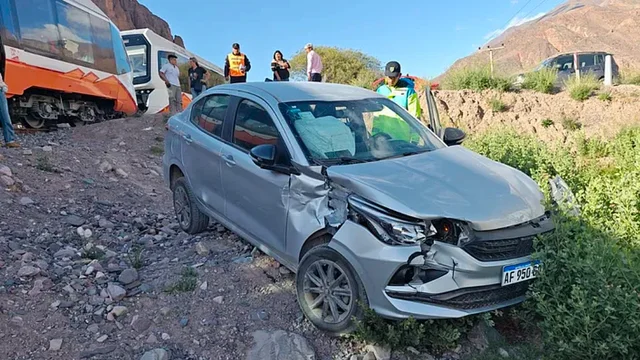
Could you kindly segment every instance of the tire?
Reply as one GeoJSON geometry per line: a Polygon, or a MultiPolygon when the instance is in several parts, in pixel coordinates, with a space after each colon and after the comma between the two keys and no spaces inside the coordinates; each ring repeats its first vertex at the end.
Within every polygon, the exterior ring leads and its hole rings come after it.
{"type": "Polygon", "coordinates": [[[337,252],[325,245],[319,245],[308,252],[303,258],[296,275],[296,286],[298,303],[303,313],[315,327],[333,336],[337,336],[350,333],[354,330],[356,325],[354,318],[361,319],[364,313],[361,305],[368,306],[366,293],[361,281],[349,263],[337,252]],[[330,277],[338,281],[328,288],[325,284],[330,281],[330,277]],[[332,296],[329,301],[325,301],[327,292],[332,296]],[[336,296],[335,290],[340,290],[341,295],[336,296]]]}
{"type": "Polygon", "coordinates": [[[209,226],[209,217],[198,208],[196,200],[184,177],[182,177],[175,180],[172,190],[173,192],[173,202],[175,214],[181,229],[185,232],[192,235],[203,232],[209,226]]]}

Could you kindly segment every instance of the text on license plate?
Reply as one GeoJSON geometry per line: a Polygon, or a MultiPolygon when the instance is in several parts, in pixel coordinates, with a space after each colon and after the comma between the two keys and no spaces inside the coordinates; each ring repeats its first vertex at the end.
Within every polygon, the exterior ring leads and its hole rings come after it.
{"type": "Polygon", "coordinates": [[[503,267],[502,276],[502,286],[510,285],[531,279],[536,277],[540,269],[541,265],[540,261],[537,260],[535,261],[516,264],[503,267]]]}

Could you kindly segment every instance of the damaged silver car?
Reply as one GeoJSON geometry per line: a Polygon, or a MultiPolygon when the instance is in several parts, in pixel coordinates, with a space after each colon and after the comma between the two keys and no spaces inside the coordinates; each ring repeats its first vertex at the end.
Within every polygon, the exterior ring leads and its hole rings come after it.
{"type": "Polygon", "coordinates": [[[531,259],[534,238],[555,228],[542,203],[544,197],[536,183],[523,173],[459,146],[465,135],[460,130],[440,126],[433,96],[427,89],[427,126],[392,101],[371,91],[355,87],[323,83],[267,82],[215,86],[194,100],[185,111],[170,118],[165,143],[164,176],[173,193],[175,211],[182,230],[192,234],[206,230],[212,217],[296,273],[297,296],[302,311],[318,328],[336,334],[353,330],[353,318],[362,315],[361,303],[387,318],[455,318],[512,305],[523,300],[528,286],[542,265],[531,259]]]}

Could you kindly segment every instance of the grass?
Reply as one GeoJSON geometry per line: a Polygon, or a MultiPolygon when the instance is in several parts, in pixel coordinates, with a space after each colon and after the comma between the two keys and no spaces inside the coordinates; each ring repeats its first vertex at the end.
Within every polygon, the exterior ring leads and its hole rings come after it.
{"type": "Polygon", "coordinates": [[[526,74],[524,80],[522,84],[522,88],[532,90],[543,93],[549,94],[553,93],[555,87],[554,85],[557,78],[557,70],[550,68],[544,68],[537,71],[531,72],[526,74]]]}
{"type": "Polygon", "coordinates": [[[554,121],[548,118],[543,120],[542,119],[541,125],[545,128],[547,128],[553,125],[554,123],[554,121]]]}
{"type": "Polygon", "coordinates": [[[584,74],[586,75],[581,75],[580,80],[575,76],[570,77],[569,79],[565,81],[565,86],[569,92],[571,98],[577,101],[583,101],[587,99],[592,95],[594,91],[599,89],[601,86],[601,84],[596,77],[592,74],[584,74]]]}
{"type": "Polygon", "coordinates": [[[640,85],[640,71],[636,70],[626,69],[620,72],[620,84],[636,85],[640,85]]]}
{"type": "Polygon", "coordinates": [[[84,258],[94,260],[99,260],[103,259],[105,255],[104,251],[94,246],[89,249],[83,251],[82,256],[84,258]]]}
{"type": "Polygon", "coordinates": [[[598,98],[599,100],[608,102],[612,100],[611,92],[607,91],[605,92],[601,92],[603,93],[598,94],[598,98]]]}
{"type": "Polygon", "coordinates": [[[489,104],[492,110],[497,113],[506,111],[508,108],[506,104],[501,100],[501,99],[493,97],[495,98],[490,99],[489,104]]]}
{"type": "Polygon", "coordinates": [[[579,122],[574,118],[563,116],[562,121],[561,119],[561,124],[564,129],[571,131],[575,131],[581,129],[582,125],[580,122],[579,122]]]}
{"type": "Polygon", "coordinates": [[[163,155],[164,153],[164,148],[160,146],[154,145],[153,144],[150,148],[150,152],[155,155],[163,155]]]}
{"type": "Polygon", "coordinates": [[[138,245],[134,245],[131,249],[127,256],[130,263],[133,268],[138,269],[142,268],[144,266],[144,262],[143,255],[144,249],[143,247],[138,245]]]}
{"type": "Polygon", "coordinates": [[[443,82],[443,87],[448,90],[470,90],[479,91],[491,89],[502,91],[509,91],[511,88],[511,81],[509,78],[497,75],[491,76],[490,70],[484,66],[479,68],[463,68],[452,70],[445,78],[443,82]]]}
{"type": "Polygon", "coordinates": [[[197,286],[197,273],[194,269],[189,267],[185,267],[181,274],[181,278],[177,281],[166,288],[165,292],[172,294],[191,292],[195,290],[197,286]]]}

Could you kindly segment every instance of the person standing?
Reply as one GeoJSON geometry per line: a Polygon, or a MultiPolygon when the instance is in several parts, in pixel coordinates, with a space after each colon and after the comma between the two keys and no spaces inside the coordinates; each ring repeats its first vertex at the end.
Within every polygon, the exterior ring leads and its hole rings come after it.
{"type": "Polygon", "coordinates": [[[6,60],[2,38],[0,35],[0,127],[1,125],[6,147],[13,148],[18,148],[19,146],[15,139],[16,138],[10,116],[8,104],[6,96],[8,92],[8,87],[4,81],[6,60]]]}
{"type": "Polygon", "coordinates": [[[320,56],[315,52],[312,44],[308,43],[305,47],[305,51],[307,52],[307,71],[308,81],[317,82],[322,82],[322,75],[323,65],[320,56]]]}
{"type": "Polygon", "coordinates": [[[207,70],[200,66],[196,58],[192,57],[189,61],[190,67],[188,71],[189,79],[189,86],[191,90],[192,98],[196,99],[195,98],[207,89],[206,85],[210,75],[207,70]]]}
{"type": "Polygon", "coordinates": [[[246,55],[240,52],[240,46],[237,42],[232,45],[232,52],[228,54],[225,60],[225,64],[224,71],[225,79],[231,83],[242,83],[246,82],[247,78],[247,72],[250,71],[251,67],[250,61],[246,55]]]}
{"type": "Polygon", "coordinates": [[[170,115],[174,115],[182,111],[182,92],[179,79],[180,71],[177,65],[177,56],[169,53],[168,58],[169,63],[165,64],[160,70],[160,77],[166,83],[168,94],[170,115]]]}
{"type": "Polygon", "coordinates": [[[274,54],[273,59],[271,63],[271,69],[273,72],[273,81],[289,81],[290,73],[289,68],[290,70],[290,65],[288,61],[284,59],[282,54],[280,50],[276,50],[274,54]]]}
{"type": "Polygon", "coordinates": [[[399,63],[395,61],[391,61],[386,64],[385,69],[385,83],[378,87],[376,92],[392,100],[396,103],[401,106],[417,119],[420,119],[422,111],[420,105],[419,97],[414,87],[414,83],[410,79],[401,77],[401,67],[399,63]]]}

